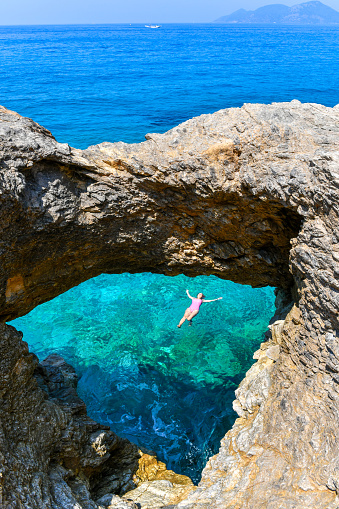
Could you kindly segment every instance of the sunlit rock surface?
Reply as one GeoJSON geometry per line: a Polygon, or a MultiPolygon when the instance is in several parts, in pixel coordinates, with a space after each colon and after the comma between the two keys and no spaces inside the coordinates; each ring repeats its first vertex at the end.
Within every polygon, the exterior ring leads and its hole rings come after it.
{"type": "MultiPolygon", "coordinates": [[[[339,110],[295,102],[269,105],[250,105],[196,118],[162,135],[148,135],[148,141],[138,145],[102,144],[81,152],[56,143],[49,133],[31,121],[3,109],[1,113],[1,167],[1,315],[4,320],[16,317],[84,280],[100,273],[152,271],[172,275],[182,272],[188,275],[211,274],[256,286],[278,286],[278,312],[268,341],[238,391],[235,407],[240,417],[222,441],[220,452],[208,462],[199,487],[177,504],[179,508],[311,508],[335,509],[338,505],[339,436],[338,415],[339,350],[337,346],[339,249],[338,214],[339,110]]],[[[50,454],[63,426],[56,416],[50,423],[50,399],[44,400],[31,381],[23,386],[16,381],[25,370],[27,354],[23,346],[12,345],[6,328],[1,337],[8,351],[2,363],[1,450],[8,453],[2,459],[2,498],[20,501],[26,507],[68,507],[67,494],[72,484],[60,464],[53,467],[50,454]],[[33,445],[46,432],[45,447],[33,445]],[[39,503],[33,498],[41,494],[39,503]]],[[[78,494],[78,507],[85,507],[85,490],[72,487],[78,494]]],[[[78,448],[79,436],[70,437],[70,448],[78,448]]]]}
{"type": "Polygon", "coordinates": [[[81,151],[56,142],[49,133],[29,120],[3,110],[1,128],[2,143],[0,156],[3,162],[1,186],[4,235],[1,240],[4,247],[1,301],[1,313],[4,318],[14,318],[80,282],[103,272],[156,272],[171,275],[182,273],[187,275],[214,274],[241,283],[263,286],[269,285],[289,288],[293,280],[288,268],[290,240],[297,235],[306,202],[299,194],[307,194],[311,177],[304,167],[309,167],[303,156],[309,146],[302,106],[297,105],[285,107],[249,105],[240,109],[225,110],[188,121],[164,135],[147,135],[148,141],[140,144],[106,143],[81,151]],[[290,145],[295,152],[290,155],[290,145]]]}

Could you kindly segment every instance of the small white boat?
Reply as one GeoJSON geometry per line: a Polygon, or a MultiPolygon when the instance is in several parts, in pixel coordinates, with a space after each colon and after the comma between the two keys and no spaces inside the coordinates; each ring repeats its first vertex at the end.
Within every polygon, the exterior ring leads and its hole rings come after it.
{"type": "Polygon", "coordinates": [[[145,27],[150,28],[160,28],[160,25],[145,25],[145,27]]]}

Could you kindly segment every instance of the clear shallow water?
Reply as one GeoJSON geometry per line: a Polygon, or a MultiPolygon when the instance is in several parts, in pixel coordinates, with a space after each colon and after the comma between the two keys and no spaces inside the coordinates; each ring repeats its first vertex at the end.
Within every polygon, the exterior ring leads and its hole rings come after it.
{"type": "MultiPolygon", "coordinates": [[[[164,25],[160,30],[149,30],[140,25],[102,25],[98,26],[64,26],[0,27],[0,103],[33,119],[50,129],[58,140],[80,148],[104,141],[140,142],[147,132],[163,132],[193,116],[251,102],[287,101],[296,99],[333,106],[338,103],[339,75],[339,29],[335,27],[242,26],[202,25],[164,25]]],[[[75,366],[80,376],[79,389],[92,417],[109,424],[118,433],[154,450],[175,470],[192,476],[196,481],[208,456],[217,451],[220,439],[235,421],[231,406],[235,388],[252,362],[252,354],[259,344],[273,311],[273,290],[243,287],[211,277],[191,280],[183,276],[172,278],[148,274],[96,277],[12,323],[24,332],[24,338],[41,359],[56,351],[75,366]],[[176,325],[187,305],[185,287],[196,293],[202,288],[208,297],[223,295],[223,301],[205,305],[193,326],[177,330],[176,325]]]]}
{"type": "Polygon", "coordinates": [[[157,452],[169,467],[191,476],[196,480],[208,457],[217,452],[221,438],[234,422],[234,415],[231,404],[234,398],[234,390],[251,364],[253,352],[257,349],[274,311],[274,297],[272,288],[256,289],[221,280],[214,276],[191,278],[185,276],[169,277],[146,273],[138,275],[102,275],[84,283],[51,301],[40,306],[27,315],[12,322],[16,328],[23,331],[25,340],[40,358],[45,358],[50,352],[57,352],[74,365],[80,375],[79,392],[86,402],[90,416],[108,425],[119,434],[157,452]],[[191,327],[185,323],[180,330],[176,326],[190,302],[186,295],[186,287],[194,296],[202,289],[207,298],[224,297],[221,301],[203,304],[191,327]]]}

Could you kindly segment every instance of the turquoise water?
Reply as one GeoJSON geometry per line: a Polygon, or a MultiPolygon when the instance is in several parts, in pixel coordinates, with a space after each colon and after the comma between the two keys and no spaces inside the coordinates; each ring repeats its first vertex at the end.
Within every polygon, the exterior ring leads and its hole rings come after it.
{"type": "MultiPolygon", "coordinates": [[[[163,132],[193,116],[251,102],[287,101],[296,99],[333,106],[338,103],[339,75],[339,27],[320,27],[189,25],[164,25],[160,30],[149,30],[140,25],[0,27],[0,103],[35,120],[51,130],[58,140],[80,148],[104,141],[140,142],[147,132],[163,132]]],[[[75,366],[80,377],[79,389],[92,417],[110,425],[117,433],[154,450],[172,468],[197,480],[208,456],[217,452],[220,439],[231,426],[235,417],[231,407],[235,388],[251,364],[253,352],[258,346],[274,310],[273,289],[254,289],[219,280],[215,277],[190,279],[183,276],[172,278],[148,274],[98,276],[35,310],[12,323],[24,332],[24,338],[41,359],[56,351],[75,366]],[[194,294],[202,289],[209,298],[224,296],[222,301],[204,305],[193,326],[178,330],[176,325],[188,304],[185,294],[186,287],[194,294]]]]}
{"type": "Polygon", "coordinates": [[[74,365],[80,377],[79,392],[88,405],[89,414],[100,422],[108,424],[117,433],[157,452],[170,468],[189,475],[196,480],[208,457],[217,452],[220,439],[232,425],[235,417],[231,405],[236,387],[251,364],[253,352],[257,349],[274,311],[274,297],[272,288],[256,289],[221,280],[214,276],[191,278],[185,276],[169,277],[147,273],[138,275],[103,275],[79,285],[53,300],[36,308],[29,314],[11,323],[24,332],[24,337],[38,357],[45,358],[50,352],[57,352],[74,365]],[[176,326],[190,302],[186,295],[186,287],[193,296],[202,290],[208,300],[222,296],[221,301],[203,304],[191,327],[186,323],[179,330],[176,326]]]}

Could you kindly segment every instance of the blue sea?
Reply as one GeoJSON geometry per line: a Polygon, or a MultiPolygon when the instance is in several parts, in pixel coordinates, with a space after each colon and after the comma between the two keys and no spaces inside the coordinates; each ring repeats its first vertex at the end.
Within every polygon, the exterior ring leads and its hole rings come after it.
{"type": "MultiPolygon", "coordinates": [[[[266,103],[296,99],[333,106],[338,103],[339,75],[339,31],[338,27],[173,24],[150,30],[141,25],[34,26],[0,27],[0,103],[8,108],[30,117],[50,130],[58,141],[80,148],[105,141],[141,142],[147,132],[163,132],[194,116],[249,102],[266,103]]],[[[253,362],[253,353],[259,346],[274,310],[274,288],[254,289],[210,276],[195,278],[126,273],[119,275],[102,275],[84,283],[12,322],[23,334],[32,351],[42,359],[55,351],[75,366],[79,376],[79,392],[87,405],[89,414],[121,435],[152,450],[175,471],[189,475],[197,482],[208,457],[218,451],[220,440],[236,419],[231,405],[235,389],[253,362]],[[224,297],[221,301],[203,305],[191,328],[185,324],[180,331],[176,325],[189,303],[185,291],[187,287],[193,295],[203,291],[208,298],[224,297]]]]}

